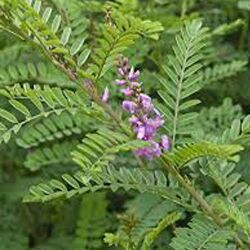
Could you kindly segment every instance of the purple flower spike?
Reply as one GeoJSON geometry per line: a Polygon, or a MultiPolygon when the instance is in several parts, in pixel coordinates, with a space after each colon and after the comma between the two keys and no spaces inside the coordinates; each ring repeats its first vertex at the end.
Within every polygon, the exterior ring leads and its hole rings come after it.
{"type": "Polygon", "coordinates": [[[109,91],[108,87],[106,87],[103,94],[102,98],[102,102],[107,102],[109,98],[109,91]]]}
{"type": "Polygon", "coordinates": [[[138,156],[142,156],[150,160],[155,157],[159,157],[162,153],[170,149],[170,140],[166,135],[162,135],[160,143],[156,141],[157,131],[164,123],[163,117],[159,111],[155,109],[151,99],[147,94],[141,93],[141,83],[138,82],[138,78],[140,74],[139,70],[135,71],[133,67],[131,69],[127,58],[123,58],[125,59],[119,61],[117,72],[122,79],[116,80],[116,84],[123,87],[120,91],[129,99],[123,101],[122,106],[124,110],[128,112],[132,115],[129,119],[134,132],[136,135],[137,139],[146,141],[151,142],[149,146],[135,150],[134,153],[138,156]]]}
{"type": "Polygon", "coordinates": [[[124,110],[130,112],[130,113],[134,113],[135,112],[137,107],[136,103],[133,103],[135,102],[125,100],[124,102],[123,100],[122,106],[124,110]]]}

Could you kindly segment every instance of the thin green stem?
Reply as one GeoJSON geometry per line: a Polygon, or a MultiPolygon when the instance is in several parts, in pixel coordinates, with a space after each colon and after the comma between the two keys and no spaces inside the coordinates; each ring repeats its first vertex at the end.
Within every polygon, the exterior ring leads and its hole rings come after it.
{"type": "Polygon", "coordinates": [[[169,164],[163,160],[162,161],[164,162],[164,166],[177,180],[189,193],[199,204],[203,211],[207,213],[216,223],[216,224],[221,226],[223,223],[223,222],[220,217],[215,214],[213,210],[209,205],[206,200],[204,200],[200,194],[196,191],[192,184],[179,173],[177,169],[169,164]]]}
{"type": "Polygon", "coordinates": [[[177,93],[175,106],[174,113],[173,128],[172,145],[174,148],[176,140],[177,126],[177,122],[179,113],[179,109],[181,94],[184,78],[184,76],[186,68],[186,64],[189,56],[190,44],[189,44],[186,50],[185,56],[184,59],[182,66],[181,72],[179,80],[177,84],[177,93]]]}
{"type": "Polygon", "coordinates": [[[181,18],[184,18],[186,14],[187,8],[187,0],[183,0],[182,4],[181,13],[181,18]]]}

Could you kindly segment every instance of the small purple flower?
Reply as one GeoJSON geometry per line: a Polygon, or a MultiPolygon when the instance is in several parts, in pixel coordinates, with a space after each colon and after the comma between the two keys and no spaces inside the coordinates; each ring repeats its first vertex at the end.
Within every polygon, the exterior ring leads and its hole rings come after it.
{"type": "Polygon", "coordinates": [[[135,102],[125,100],[124,102],[123,100],[122,106],[124,110],[130,112],[130,113],[134,113],[136,111],[137,107],[136,103],[133,103],[135,102]]]}
{"type": "Polygon", "coordinates": [[[119,75],[123,77],[124,75],[125,77],[125,73],[122,68],[118,68],[117,71],[119,75]]]}
{"type": "Polygon", "coordinates": [[[151,119],[151,123],[153,127],[154,126],[156,128],[162,127],[164,123],[164,121],[162,117],[163,116],[158,116],[158,115],[154,118],[156,119],[151,119]]]}
{"type": "Polygon", "coordinates": [[[126,84],[126,80],[122,79],[122,80],[117,79],[116,82],[117,85],[121,86],[126,84]]]}
{"type": "Polygon", "coordinates": [[[135,72],[133,67],[132,67],[128,75],[128,79],[131,81],[135,81],[138,77],[140,75],[140,71],[138,70],[135,72]]]}
{"type": "Polygon", "coordinates": [[[109,91],[108,87],[106,87],[103,94],[102,98],[102,102],[107,102],[109,98],[109,91]]]}
{"type": "Polygon", "coordinates": [[[153,138],[155,135],[157,130],[156,127],[152,126],[150,123],[146,123],[145,130],[145,139],[148,140],[153,139],[153,138]]]}
{"type": "Polygon", "coordinates": [[[140,94],[139,98],[140,96],[140,99],[141,102],[146,102],[151,104],[151,99],[148,95],[144,94],[140,94]]]}
{"type": "Polygon", "coordinates": [[[138,127],[137,130],[137,139],[143,139],[145,135],[145,126],[142,125],[138,127]]]}
{"type": "Polygon", "coordinates": [[[133,115],[133,116],[129,118],[129,122],[133,125],[137,125],[141,123],[140,122],[139,118],[133,115]]]}
{"type": "Polygon", "coordinates": [[[140,94],[139,99],[140,97],[140,101],[142,105],[142,106],[145,110],[147,112],[151,111],[153,108],[153,106],[151,102],[151,98],[147,95],[143,94],[140,94]]]}
{"type": "Polygon", "coordinates": [[[153,159],[155,157],[159,157],[161,154],[161,149],[158,143],[153,141],[151,141],[151,146],[146,147],[141,149],[135,150],[135,154],[138,156],[143,156],[147,158],[149,160],[153,159]]]}
{"type": "Polygon", "coordinates": [[[134,153],[138,156],[144,156],[149,159],[151,156],[150,150],[149,147],[145,147],[145,148],[135,150],[134,153]]]}
{"type": "Polygon", "coordinates": [[[132,96],[133,92],[133,90],[132,90],[128,87],[129,88],[121,89],[121,92],[126,96],[132,96]]]}
{"type": "Polygon", "coordinates": [[[152,141],[152,150],[153,156],[159,157],[161,154],[161,149],[159,143],[152,141]]]}
{"type": "Polygon", "coordinates": [[[131,84],[130,85],[133,87],[139,87],[140,85],[140,83],[133,81],[129,83],[131,84]]]}
{"type": "Polygon", "coordinates": [[[164,135],[162,135],[161,138],[161,143],[160,144],[164,151],[168,151],[170,148],[170,141],[168,136],[164,135]]]}

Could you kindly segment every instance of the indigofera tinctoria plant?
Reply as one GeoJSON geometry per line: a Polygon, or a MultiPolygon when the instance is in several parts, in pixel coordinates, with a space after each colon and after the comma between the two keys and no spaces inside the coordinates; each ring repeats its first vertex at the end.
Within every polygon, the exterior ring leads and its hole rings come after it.
{"type": "Polygon", "coordinates": [[[249,109],[248,79],[249,34],[248,2],[243,0],[163,1],[116,0],[112,1],[81,0],[0,0],[0,142],[1,146],[0,175],[0,248],[4,250],[80,250],[84,249],[103,250],[113,249],[138,250],[237,250],[250,249],[250,221],[249,174],[247,169],[250,132],[250,116],[246,114],[249,109]],[[241,101],[242,106],[235,104],[236,100],[241,101]],[[21,199],[28,204],[20,205],[21,199]],[[242,69],[248,71],[241,75],[242,69]],[[226,95],[232,97],[223,100],[226,95]]]}

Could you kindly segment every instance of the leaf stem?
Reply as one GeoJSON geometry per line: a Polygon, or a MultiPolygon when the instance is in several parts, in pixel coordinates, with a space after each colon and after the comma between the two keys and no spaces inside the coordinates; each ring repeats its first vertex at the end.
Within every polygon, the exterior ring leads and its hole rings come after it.
{"type": "Polygon", "coordinates": [[[174,114],[173,128],[172,145],[174,149],[176,139],[177,127],[177,123],[179,112],[179,108],[181,95],[182,87],[184,79],[184,74],[186,69],[186,65],[188,57],[189,49],[190,49],[188,44],[188,46],[185,55],[181,70],[181,72],[177,87],[177,94],[176,98],[174,114]]]}
{"type": "Polygon", "coordinates": [[[166,162],[167,161],[161,160],[164,162],[164,166],[177,180],[190,194],[199,204],[200,206],[203,210],[205,212],[215,221],[217,225],[221,226],[223,223],[223,222],[220,217],[215,214],[213,210],[207,202],[206,200],[201,197],[201,196],[195,189],[191,183],[191,182],[186,179],[181,175],[177,169],[166,162]]]}

